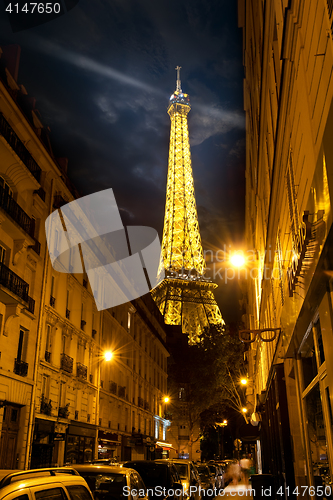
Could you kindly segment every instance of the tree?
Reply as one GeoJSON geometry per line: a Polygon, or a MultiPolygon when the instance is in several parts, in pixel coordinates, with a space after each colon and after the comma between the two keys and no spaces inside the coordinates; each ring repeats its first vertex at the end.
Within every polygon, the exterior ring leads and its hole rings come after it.
{"type": "Polygon", "coordinates": [[[229,408],[236,408],[240,411],[244,401],[244,394],[238,388],[237,384],[240,378],[246,374],[243,355],[244,345],[232,329],[219,325],[205,330],[202,335],[200,344],[190,346],[181,341],[183,336],[175,348],[171,349],[172,355],[168,369],[169,375],[168,385],[171,398],[171,403],[169,409],[174,424],[186,421],[189,438],[188,442],[190,450],[199,437],[198,428],[206,428],[216,423],[216,418],[229,408]]]}

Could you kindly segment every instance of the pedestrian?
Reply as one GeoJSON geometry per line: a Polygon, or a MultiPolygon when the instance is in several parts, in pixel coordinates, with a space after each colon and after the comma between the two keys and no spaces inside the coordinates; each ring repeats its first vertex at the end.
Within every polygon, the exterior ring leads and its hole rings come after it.
{"type": "Polygon", "coordinates": [[[249,483],[250,469],[252,465],[251,459],[245,456],[247,455],[243,455],[243,457],[240,461],[241,475],[242,482],[247,486],[249,483]]]}
{"type": "Polygon", "coordinates": [[[240,476],[241,470],[240,466],[238,462],[234,462],[229,465],[227,471],[227,477],[230,478],[231,482],[231,484],[235,485],[239,485],[238,484],[240,480],[240,476]]]}

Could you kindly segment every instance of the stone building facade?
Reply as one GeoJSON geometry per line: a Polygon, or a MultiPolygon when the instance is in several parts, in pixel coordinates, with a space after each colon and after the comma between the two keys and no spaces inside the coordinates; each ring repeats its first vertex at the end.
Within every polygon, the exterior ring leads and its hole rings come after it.
{"type": "Polygon", "coordinates": [[[252,423],[260,427],[260,439],[257,443],[257,460],[259,471],[272,474],[284,497],[297,486],[324,486],[331,483],[333,458],[332,436],[333,374],[330,361],[333,343],[332,287],[333,253],[332,239],[333,153],[332,145],[333,121],[333,80],[332,2],[324,0],[287,1],[239,0],[239,26],[243,28],[244,102],[246,114],[246,237],[248,264],[244,278],[246,283],[244,327],[252,332],[245,340],[252,340],[248,354],[249,368],[248,405],[252,415],[252,423]],[[266,328],[272,330],[257,332],[266,328]]]}
{"type": "Polygon", "coordinates": [[[67,159],[53,157],[48,128],[43,125],[34,100],[17,81],[20,52],[19,47],[10,46],[0,49],[0,354],[0,468],[26,468],[85,461],[96,457],[143,458],[155,456],[155,440],[165,441],[167,422],[162,415],[162,395],[167,392],[167,351],[163,319],[149,295],[105,311],[98,312],[86,274],[60,273],[51,266],[46,243],[45,221],[50,213],[79,196],[67,176],[67,159]],[[104,354],[111,350],[114,356],[108,362],[104,354]]]}

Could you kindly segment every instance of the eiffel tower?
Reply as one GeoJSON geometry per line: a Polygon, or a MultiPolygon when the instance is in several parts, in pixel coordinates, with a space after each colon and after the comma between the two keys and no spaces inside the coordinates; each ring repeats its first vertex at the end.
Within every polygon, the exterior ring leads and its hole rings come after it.
{"type": "Polygon", "coordinates": [[[166,203],[159,276],[164,273],[165,277],[151,293],[164,318],[165,323],[171,325],[181,325],[183,333],[189,335],[189,344],[194,344],[200,342],[200,336],[206,326],[224,324],[221,313],[215,299],[213,291],[218,286],[204,276],[205,264],[199,228],[194,190],[188,129],[187,116],[191,108],[188,94],[183,93],[181,88],[180,73],[181,68],[177,66],[177,78],[176,89],[170,98],[168,110],[171,121],[166,203]]]}

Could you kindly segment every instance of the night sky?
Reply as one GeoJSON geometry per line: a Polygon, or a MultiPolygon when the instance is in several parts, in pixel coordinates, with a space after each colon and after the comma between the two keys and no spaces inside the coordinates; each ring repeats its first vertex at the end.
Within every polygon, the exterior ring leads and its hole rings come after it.
{"type": "MultiPolygon", "coordinates": [[[[170,122],[167,112],[168,101],[176,86],[176,66],[181,65],[182,90],[190,95],[192,109],[189,115],[189,127],[193,171],[200,228],[204,250],[228,248],[232,251],[242,247],[244,235],[245,157],[245,118],[243,106],[242,32],[237,26],[237,2],[233,0],[159,0],[80,0],[76,6],[64,15],[40,26],[13,33],[6,13],[0,15],[0,44],[18,43],[22,48],[19,79],[30,95],[35,97],[44,124],[49,125],[55,157],[69,157],[68,174],[83,196],[112,186],[125,225],[148,225],[162,233],[164,215],[170,122]]],[[[237,280],[226,281],[217,277],[218,288],[217,299],[226,322],[239,320],[238,304],[239,288],[237,280]]]]}

